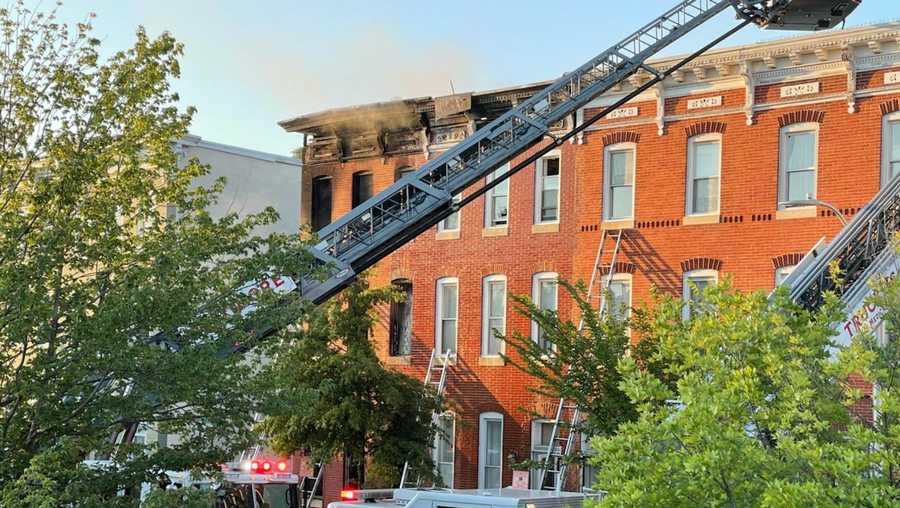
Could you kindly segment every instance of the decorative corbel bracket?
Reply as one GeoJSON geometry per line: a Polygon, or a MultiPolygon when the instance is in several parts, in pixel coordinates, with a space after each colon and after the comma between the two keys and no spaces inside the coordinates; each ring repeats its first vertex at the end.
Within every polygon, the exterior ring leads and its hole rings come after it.
{"type": "Polygon", "coordinates": [[[857,73],[855,59],[855,52],[851,46],[844,46],[842,49],[842,60],[844,64],[847,77],[847,90],[846,97],[848,109],[848,113],[852,114],[857,112],[856,98],[857,82],[857,73]]]}
{"type": "Polygon", "coordinates": [[[662,83],[659,83],[653,87],[654,94],[656,99],[656,114],[655,119],[659,136],[663,136],[665,132],[665,91],[662,83]]]}
{"type": "Polygon", "coordinates": [[[755,84],[754,86],[753,73],[751,67],[746,61],[740,65],[740,74],[744,81],[745,93],[745,101],[743,109],[746,119],[746,125],[751,126],[754,122],[755,84]]]}

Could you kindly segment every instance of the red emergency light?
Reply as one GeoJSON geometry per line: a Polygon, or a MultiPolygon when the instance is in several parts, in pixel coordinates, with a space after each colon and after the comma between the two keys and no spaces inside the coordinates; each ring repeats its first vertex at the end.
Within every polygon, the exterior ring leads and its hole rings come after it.
{"type": "Polygon", "coordinates": [[[256,474],[265,474],[277,472],[288,472],[288,464],[286,460],[273,461],[264,459],[262,460],[254,460],[246,463],[245,470],[249,470],[249,472],[256,474]]]}
{"type": "Polygon", "coordinates": [[[278,471],[281,472],[285,472],[287,469],[287,463],[284,461],[279,461],[276,466],[278,471]]]}
{"type": "Polygon", "coordinates": [[[356,500],[356,491],[352,490],[341,490],[340,493],[340,497],[342,500],[349,501],[356,500]]]}

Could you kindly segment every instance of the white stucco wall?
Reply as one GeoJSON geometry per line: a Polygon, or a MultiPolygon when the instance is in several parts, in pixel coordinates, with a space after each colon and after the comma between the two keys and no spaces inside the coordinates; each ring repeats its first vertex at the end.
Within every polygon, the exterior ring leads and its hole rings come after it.
{"type": "Polygon", "coordinates": [[[274,232],[289,234],[299,233],[302,165],[298,159],[206,141],[196,136],[190,136],[176,143],[184,162],[196,157],[200,163],[210,166],[210,173],[196,180],[197,186],[210,186],[217,178],[226,177],[227,185],[218,202],[208,210],[217,218],[234,211],[242,216],[262,211],[268,206],[272,206],[279,214],[278,223],[257,229],[254,233],[264,236],[274,232]]]}

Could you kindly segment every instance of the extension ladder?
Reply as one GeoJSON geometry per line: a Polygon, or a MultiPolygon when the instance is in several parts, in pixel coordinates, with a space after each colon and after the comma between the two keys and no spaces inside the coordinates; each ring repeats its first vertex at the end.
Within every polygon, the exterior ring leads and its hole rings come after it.
{"type": "MultiPolygon", "coordinates": [[[[566,459],[571,456],[576,445],[575,440],[581,419],[581,408],[560,397],[555,414],[547,451],[542,464],[543,468],[539,470],[539,489],[560,492],[564,487],[568,465],[566,459]],[[549,486],[547,481],[548,475],[553,475],[553,481],[549,486]]],[[[593,291],[597,284],[600,288],[597,296],[600,302],[598,311],[601,317],[607,312],[606,295],[613,277],[622,240],[627,230],[604,230],[599,243],[588,287],[587,298],[590,303],[595,297],[593,291]],[[602,262],[607,241],[614,241],[608,274],[602,275],[602,262]]],[[[584,325],[583,315],[576,330],[580,333],[584,325]]]]}
{"type": "MultiPolygon", "coordinates": [[[[433,389],[438,399],[442,398],[446,385],[449,366],[452,353],[448,351],[441,353],[436,348],[432,350],[424,381],[424,385],[433,389]]],[[[404,464],[400,482],[400,488],[418,488],[422,486],[422,481],[421,477],[407,461],[404,464]]],[[[437,426],[440,415],[438,412],[432,412],[432,425],[437,426]]]]}

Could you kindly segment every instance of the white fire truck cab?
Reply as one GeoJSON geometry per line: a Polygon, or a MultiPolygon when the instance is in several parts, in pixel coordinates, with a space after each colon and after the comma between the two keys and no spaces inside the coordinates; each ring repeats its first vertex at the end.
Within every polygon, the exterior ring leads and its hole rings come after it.
{"type": "Polygon", "coordinates": [[[400,507],[411,508],[582,508],[583,501],[590,497],[599,498],[599,495],[571,492],[557,492],[545,490],[530,490],[507,487],[498,489],[398,489],[391,491],[354,491],[342,492],[342,501],[329,503],[328,508],[396,508],[400,507]]]}

